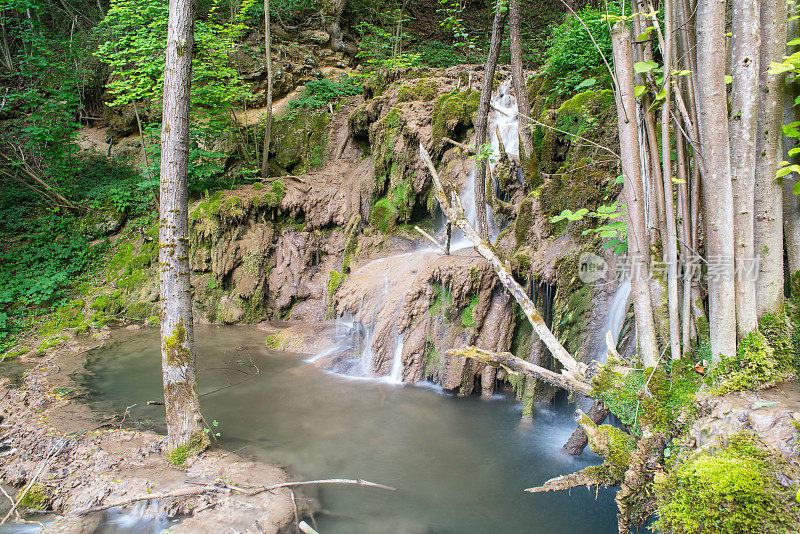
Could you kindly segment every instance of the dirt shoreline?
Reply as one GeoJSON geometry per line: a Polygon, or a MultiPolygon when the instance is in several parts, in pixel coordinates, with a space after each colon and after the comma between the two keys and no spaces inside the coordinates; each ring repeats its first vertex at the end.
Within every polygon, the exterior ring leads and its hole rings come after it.
{"type": "MultiPolygon", "coordinates": [[[[78,388],[69,375],[84,364],[89,351],[110,339],[111,331],[105,331],[104,340],[71,338],[45,355],[22,360],[34,364],[16,388],[5,378],[0,378],[0,481],[20,489],[33,481],[46,487],[46,509],[58,514],[57,519],[42,531],[49,533],[91,533],[103,519],[102,511],[80,516],[89,508],[149,495],[178,492],[200,487],[197,482],[207,483],[222,482],[240,488],[268,485],[289,481],[289,475],[281,468],[254,461],[216,447],[190,459],[179,469],[164,460],[166,438],[153,432],[124,428],[124,422],[103,417],[86,404],[71,399],[78,388]]],[[[291,490],[286,488],[250,495],[226,487],[207,493],[149,501],[151,510],[159,510],[171,517],[182,517],[181,521],[170,528],[170,532],[214,533],[223,532],[281,533],[296,532],[297,521],[310,513],[315,501],[295,498],[291,490]]]]}

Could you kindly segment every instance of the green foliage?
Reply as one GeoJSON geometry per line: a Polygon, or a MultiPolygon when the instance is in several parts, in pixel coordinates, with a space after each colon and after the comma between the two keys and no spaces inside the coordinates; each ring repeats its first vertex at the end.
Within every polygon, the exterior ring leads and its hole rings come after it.
{"type": "Polygon", "coordinates": [[[431,316],[441,316],[446,320],[453,309],[453,296],[447,287],[437,284],[433,284],[434,293],[430,301],[429,312],[431,316]]]}
{"type": "Polygon", "coordinates": [[[615,369],[613,365],[606,365],[594,379],[592,396],[603,401],[610,411],[618,417],[620,421],[635,433],[639,432],[643,422],[655,430],[667,432],[673,429],[678,414],[683,410],[691,410],[701,380],[694,370],[691,362],[687,360],[673,360],[668,368],[661,366],[655,368],[635,369],[624,374],[615,369]]]}
{"type": "Polygon", "coordinates": [[[660,531],[678,534],[711,533],[728,534],[796,532],[797,509],[792,488],[787,488],[780,484],[776,475],[783,463],[771,454],[758,436],[748,431],[729,437],[728,444],[711,451],[699,453],[683,459],[665,475],[657,476],[654,488],[657,500],[657,512],[659,519],[654,526],[660,531]]]}
{"type": "MultiPolygon", "coordinates": [[[[578,12],[578,16],[589,29],[600,49],[598,51],[580,20],[573,17],[567,17],[564,23],[555,28],[548,43],[546,73],[552,81],[553,91],[561,95],[569,95],[588,79],[593,78],[606,85],[609,78],[603,59],[603,55],[611,62],[612,53],[609,26],[602,18],[603,13],[591,7],[587,7],[578,12]]],[[[608,7],[610,13],[615,14],[621,12],[613,1],[608,7]]]]}
{"type": "Polygon", "coordinates": [[[177,447],[166,454],[165,458],[168,463],[176,467],[182,467],[189,455],[198,454],[204,450],[209,446],[210,442],[208,435],[209,430],[203,432],[199,432],[193,436],[187,445],[177,447]]]}
{"type": "Polygon", "coordinates": [[[443,17],[439,24],[446,30],[451,33],[455,40],[454,45],[463,51],[468,52],[475,50],[477,41],[477,37],[470,34],[463,19],[463,13],[467,6],[466,2],[461,2],[458,0],[437,0],[439,5],[437,12],[443,17]]]}
{"type": "Polygon", "coordinates": [[[351,96],[361,94],[362,90],[362,86],[359,79],[353,76],[344,76],[338,81],[334,81],[327,78],[308,82],[305,86],[303,93],[299,99],[290,100],[289,105],[290,113],[298,108],[315,109],[323,107],[330,103],[338,102],[342,99],[351,96]]]}
{"type": "Polygon", "coordinates": [[[708,377],[714,393],[720,395],[730,391],[757,390],[769,387],[794,377],[793,365],[794,359],[790,352],[777,353],[762,332],[753,332],[740,342],[735,356],[723,357],[713,368],[708,377]]]}
{"type": "Polygon", "coordinates": [[[19,506],[28,510],[41,511],[46,509],[49,499],[48,489],[44,484],[36,482],[31,484],[26,493],[17,497],[20,498],[19,506]]]}
{"type": "Polygon", "coordinates": [[[402,51],[402,42],[408,39],[409,35],[405,33],[398,35],[396,31],[385,29],[388,28],[395,28],[399,20],[403,23],[408,22],[409,18],[400,8],[381,13],[381,21],[377,24],[367,21],[361,22],[355,27],[361,38],[360,43],[360,50],[355,57],[365,59],[366,64],[377,70],[403,70],[417,66],[421,57],[419,53],[410,53],[402,51]]]}

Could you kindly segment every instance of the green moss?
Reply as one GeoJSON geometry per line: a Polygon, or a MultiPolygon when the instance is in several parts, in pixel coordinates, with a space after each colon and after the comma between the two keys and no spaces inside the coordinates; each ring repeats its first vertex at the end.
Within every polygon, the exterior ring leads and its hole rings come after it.
{"type": "Polygon", "coordinates": [[[355,214],[350,219],[345,230],[345,244],[342,265],[342,272],[347,273],[353,260],[354,260],[357,251],[358,239],[358,227],[361,221],[361,214],[355,214]]]}
{"type": "Polygon", "coordinates": [[[178,366],[185,365],[191,357],[191,352],[187,345],[187,332],[182,321],[178,323],[171,335],[163,339],[162,344],[162,348],[165,353],[165,360],[169,365],[178,366]]]}
{"type": "Polygon", "coordinates": [[[415,85],[407,84],[402,87],[401,88],[398,93],[398,100],[401,102],[416,100],[430,101],[435,97],[438,91],[438,87],[435,81],[424,78],[420,78],[415,85]]]}
{"type": "Polygon", "coordinates": [[[279,208],[286,193],[286,185],[281,179],[277,179],[270,183],[269,189],[262,197],[264,204],[270,208],[279,208]]]}
{"type": "Polygon", "coordinates": [[[271,334],[266,337],[265,344],[266,348],[273,350],[279,351],[283,351],[287,350],[289,344],[289,340],[282,335],[282,331],[275,334],[271,334]]]}
{"type": "Polygon", "coordinates": [[[324,109],[317,109],[295,108],[292,112],[274,121],[271,139],[271,151],[274,155],[272,160],[282,174],[301,174],[314,169],[322,164],[322,156],[327,140],[327,127],[329,123],[328,112],[324,109]]]}
{"type": "Polygon", "coordinates": [[[334,270],[330,270],[329,273],[329,279],[327,283],[328,297],[329,301],[332,301],[334,293],[340,286],[347,276],[334,270]]]}
{"type": "Polygon", "coordinates": [[[451,292],[445,287],[438,284],[433,284],[434,293],[429,308],[429,312],[431,316],[441,316],[446,320],[453,307],[453,297],[451,292]]]}
{"type": "Polygon", "coordinates": [[[37,482],[32,484],[28,490],[19,502],[19,506],[25,509],[37,511],[45,510],[48,504],[49,498],[47,487],[43,484],[37,482]]]}
{"type": "Polygon", "coordinates": [[[473,328],[477,325],[475,325],[474,311],[479,301],[478,295],[476,293],[471,299],[468,305],[462,312],[461,320],[463,328],[473,328]]]}
{"type": "Polygon", "coordinates": [[[442,137],[451,135],[459,130],[464,132],[474,124],[474,114],[477,112],[480,98],[480,92],[468,90],[467,91],[447,93],[438,98],[434,106],[433,115],[433,129],[432,136],[434,143],[434,151],[438,152],[442,146],[442,137]]]}
{"type": "Polygon", "coordinates": [[[84,322],[84,313],[85,301],[82,299],[77,299],[57,307],[51,317],[40,326],[39,331],[40,335],[46,335],[55,333],[68,328],[79,328],[84,322]]]}
{"type": "Polygon", "coordinates": [[[655,525],[658,530],[678,534],[701,533],[723,533],[728,534],[797,532],[797,504],[793,502],[794,489],[781,486],[776,475],[782,468],[782,462],[769,453],[759,438],[750,432],[743,432],[730,438],[728,444],[712,451],[699,453],[684,459],[666,474],[656,478],[654,489],[657,500],[658,520],[655,525]]]}
{"type": "Polygon", "coordinates": [[[42,353],[48,349],[54,347],[61,345],[65,341],[70,337],[67,335],[57,335],[46,338],[40,343],[38,347],[38,351],[42,353]]]}
{"type": "Polygon", "coordinates": [[[740,342],[735,357],[724,357],[717,363],[708,376],[708,380],[711,384],[713,392],[720,395],[730,391],[755,390],[766,388],[793,377],[793,361],[788,354],[777,354],[764,335],[759,332],[753,332],[740,342]]]}
{"type": "Polygon", "coordinates": [[[379,200],[372,206],[370,217],[370,224],[382,233],[389,233],[390,230],[394,228],[397,218],[397,208],[386,198],[379,200]]]}
{"type": "Polygon", "coordinates": [[[437,376],[441,369],[442,361],[439,353],[435,345],[432,341],[428,341],[425,346],[423,357],[425,374],[428,377],[437,376]]]}
{"type": "Polygon", "coordinates": [[[182,466],[189,456],[203,452],[210,444],[210,440],[207,432],[202,431],[195,434],[191,439],[187,445],[177,447],[166,454],[165,459],[168,463],[176,467],[182,466]]]}
{"type": "MultiPolygon", "coordinates": [[[[648,368],[630,371],[623,374],[610,365],[604,366],[599,374],[593,377],[593,388],[591,396],[603,401],[609,410],[616,415],[625,426],[637,434],[643,424],[657,431],[668,432],[675,430],[675,425],[681,412],[694,413],[696,393],[700,385],[700,379],[694,371],[692,362],[685,360],[673,360],[669,367],[648,368]]],[[[681,422],[685,425],[689,418],[681,422]]]]}
{"type": "Polygon", "coordinates": [[[519,246],[527,242],[529,231],[533,223],[533,198],[530,196],[524,199],[520,205],[518,211],[514,225],[514,235],[516,240],[517,246],[519,246]]]}
{"type": "Polygon", "coordinates": [[[124,300],[121,291],[116,291],[111,294],[104,294],[97,296],[90,306],[91,309],[109,316],[113,316],[122,312],[124,308],[124,300]]]}

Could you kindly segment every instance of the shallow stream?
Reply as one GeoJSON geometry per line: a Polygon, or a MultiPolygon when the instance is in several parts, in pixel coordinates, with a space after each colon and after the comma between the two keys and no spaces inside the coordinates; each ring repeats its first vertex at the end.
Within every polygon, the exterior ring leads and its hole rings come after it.
{"type": "MultiPolygon", "coordinates": [[[[616,509],[611,492],[576,489],[570,493],[528,494],[522,489],[543,483],[546,479],[600,462],[591,452],[573,459],[559,449],[574,428],[569,405],[537,410],[533,421],[520,423],[521,406],[508,398],[460,398],[444,394],[433,386],[405,386],[376,381],[349,379],[323,372],[296,355],[264,349],[264,332],[249,327],[197,327],[195,331],[202,407],[208,421],[218,421],[223,447],[286,467],[297,479],[360,478],[397,487],[397,493],[368,488],[341,486],[320,487],[322,506],[333,513],[317,517],[318,529],[322,534],[395,533],[616,533],[616,509]]],[[[90,403],[119,414],[134,403],[131,413],[138,423],[163,431],[163,406],[146,406],[147,401],[162,399],[158,330],[119,333],[114,342],[90,355],[85,371],[75,378],[87,389],[90,403]]]]}

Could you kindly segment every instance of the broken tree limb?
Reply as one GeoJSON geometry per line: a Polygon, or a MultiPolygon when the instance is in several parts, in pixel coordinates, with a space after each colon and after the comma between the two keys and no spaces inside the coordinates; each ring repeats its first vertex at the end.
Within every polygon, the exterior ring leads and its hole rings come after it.
{"type": "Polygon", "coordinates": [[[458,142],[452,139],[447,137],[443,137],[442,140],[466,151],[469,153],[473,154],[475,153],[475,149],[473,146],[458,142]]]}
{"type": "MultiPolygon", "coordinates": [[[[589,439],[583,426],[579,425],[567,441],[562,447],[563,452],[572,455],[580,455],[589,443],[589,439]]],[[[602,402],[594,402],[588,414],[589,419],[595,424],[599,425],[604,422],[609,412],[602,402]]]]}
{"type": "MultiPolygon", "coordinates": [[[[306,485],[333,484],[359,485],[393,491],[397,491],[396,488],[360,479],[324,479],[317,480],[279,483],[267,486],[258,486],[254,488],[246,488],[221,481],[205,484],[200,487],[192,487],[171,491],[150,494],[112,502],[91,507],[78,513],[79,517],[87,514],[127,505],[142,501],[180,497],[189,497],[203,494],[223,492],[233,490],[250,496],[276,489],[306,485]]],[[[197,482],[187,482],[193,484],[197,482]]]]}
{"type": "Polygon", "coordinates": [[[525,489],[524,491],[532,493],[566,490],[583,486],[590,487],[598,484],[596,480],[586,469],[573,473],[555,477],[546,481],[543,485],[525,489]]]}
{"type": "Polygon", "coordinates": [[[432,177],[435,194],[445,215],[472,241],[478,253],[490,262],[502,284],[506,287],[519,304],[534,329],[554,356],[565,368],[571,379],[584,383],[587,387],[585,376],[587,366],[575,360],[557,339],[547,326],[533,303],[524,290],[511,274],[509,269],[494,251],[491,245],[480,237],[464,215],[463,209],[458,210],[452,206],[443,187],[431,158],[424,146],[420,142],[420,154],[432,177]]]}
{"type": "Polygon", "coordinates": [[[415,226],[415,229],[421,234],[433,243],[446,255],[450,254],[449,253],[448,249],[442,245],[433,237],[424,230],[418,226],[415,226]]]}
{"type": "Polygon", "coordinates": [[[531,376],[567,390],[589,395],[592,387],[585,381],[566,374],[562,374],[554,372],[512,355],[506,352],[494,352],[470,346],[448,350],[446,354],[450,356],[460,356],[472,359],[498,367],[502,367],[512,372],[531,376]]]}

